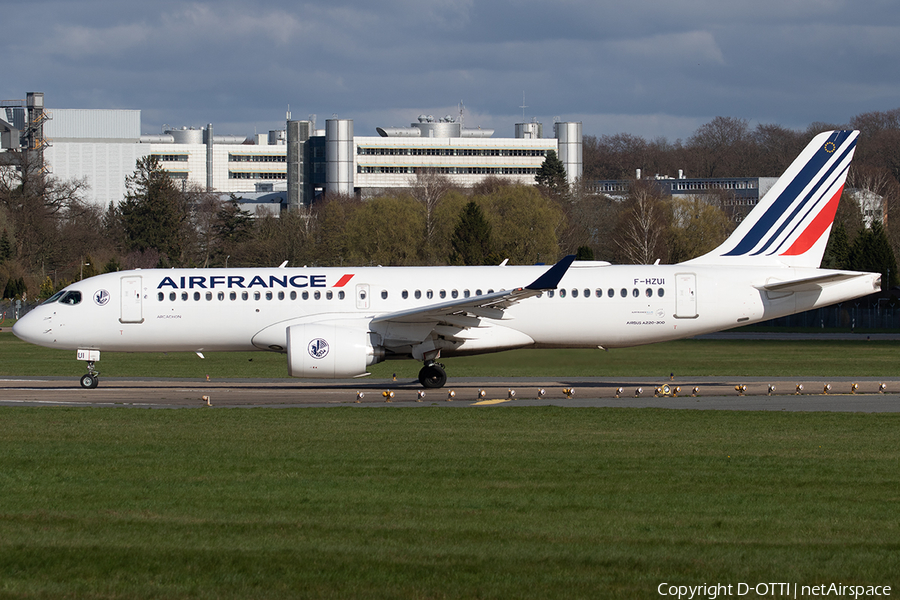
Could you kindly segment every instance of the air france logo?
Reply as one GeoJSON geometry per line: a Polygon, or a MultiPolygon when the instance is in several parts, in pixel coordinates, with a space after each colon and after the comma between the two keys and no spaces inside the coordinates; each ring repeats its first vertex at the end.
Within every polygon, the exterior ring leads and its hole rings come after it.
{"type": "Polygon", "coordinates": [[[98,306],[103,306],[109,302],[110,298],[110,294],[107,290],[101,289],[94,293],[93,299],[98,306]]]}
{"type": "Polygon", "coordinates": [[[309,343],[308,350],[311,357],[315,359],[322,359],[329,353],[329,345],[326,340],[320,338],[316,338],[309,343]]]}

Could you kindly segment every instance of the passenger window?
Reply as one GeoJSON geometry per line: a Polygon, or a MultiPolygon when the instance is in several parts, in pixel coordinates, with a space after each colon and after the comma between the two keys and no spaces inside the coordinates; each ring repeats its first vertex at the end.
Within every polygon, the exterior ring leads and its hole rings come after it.
{"type": "Polygon", "coordinates": [[[647,288],[645,292],[646,297],[652,297],[653,295],[653,291],[651,288],[647,288]]]}
{"type": "Polygon", "coordinates": [[[329,290],[330,291],[326,291],[326,299],[328,300],[332,300],[333,298],[333,292],[329,290]]]}
{"type": "Polygon", "coordinates": [[[402,299],[408,299],[409,294],[407,290],[403,290],[401,294],[402,299]]]}
{"type": "Polygon", "coordinates": [[[234,301],[237,299],[237,295],[235,291],[231,291],[229,294],[230,300],[234,301]]]}
{"type": "Polygon", "coordinates": [[[638,298],[640,293],[639,290],[637,288],[634,288],[632,292],[633,297],[637,298],[637,296],[638,298]]]}
{"type": "Polygon", "coordinates": [[[433,297],[433,291],[429,289],[429,290],[426,291],[426,296],[428,299],[432,299],[433,297]]]}
{"type": "Polygon", "coordinates": [[[572,296],[573,298],[577,298],[578,296],[578,290],[576,289],[572,289],[572,296]]]}
{"type": "Polygon", "coordinates": [[[213,295],[211,291],[207,291],[205,295],[205,297],[207,301],[211,301],[213,299],[213,295]]]}
{"type": "Polygon", "coordinates": [[[256,300],[257,301],[261,299],[261,294],[259,291],[255,291],[253,296],[254,300],[256,300]]]}
{"type": "Polygon", "coordinates": [[[302,299],[304,300],[308,300],[309,298],[309,292],[307,291],[303,291],[302,294],[302,299]]]}
{"type": "Polygon", "coordinates": [[[225,296],[224,292],[223,291],[219,291],[217,296],[220,301],[224,300],[225,296]]]}
{"type": "Polygon", "coordinates": [[[482,290],[478,289],[477,289],[475,293],[477,297],[478,296],[482,295],[482,290]]]}
{"type": "Polygon", "coordinates": [[[590,290],[588,289],[584,289],[583,292],[583,294],[585,298],[589,298],[590,296],[590,290]]]}
{"type": "Polygon", "coordinates": [[[187,301],[189,296],[187,291],[184,291],[181,293],[181,297],[182,301],[187,301]]]}
{"type": "Polygon", "coordinates": [[[607,294],[609,298],[613,298],[614,296],[614,290],[613,288],[609,288],[607,292],[607,294]]]}
{"type": "Polygon", "coordinates": [[[492,289],[488,289],[487,293],[489,294],[493,294],[494,292],[494,290],[492,289]]]}
{"type": "Polygon", "coordinates": [[[559,288],[559,295],[561,298],[565,298],[567,294],[566,290],[561,288],[560,290],[559,288]]]}
{"type": "Polygon", "coordinates": [[[603,292],[601,289],[597,288],[595,291],[595,294],[597,298],[602,298],[603,296],[603,292]]]}
{"type": "Polygon", "coordinates": [[[277,296],[278,298],[278,300],[283,300],[285,299],[285,295],[283,291],[279,291],[277,296]]]}
{"type": "Polygon", "coordinates": [[[177,294],[174,292],[170,292],[169,297],[170,301],[175,301],[177,297],[177,294]]]}
{"type": "Polygon", "coordinates": [[[451,297],[454,299],[458,298],[458,291],[454,289],[454,290],[451,291],[451,297]]]}
{"type": "Polygon", "coordinates": [[[447,294],[445,290],[441,289],[439,293],[439,297],[442,299],[445,299],[447,294]]]}
{"type": "Polygon", "coordinates": [[[345,297],[345,292],[342,290],[338,292],[338,298],[339,300],[343,300],[345,297]]]}
{"type": "Polygon", "coordinates": [[[247,300],[249,299],[249,294],[247,291],[243,291],[241,295],[242,300],[246,301],[247,300]]]}
{"type": "Polygon", "coordinates": [[[321,292],[319,291],[315,291],[314,294],[314,299],[316,300],[320,300],[321,298],[321,292]]]}
{"type": "Polygon", "coordinates": [[[421,295],[422,295],[420,290],[416,290],[414,293],[416,299],[421,299],[421,295]]]}
{"type": "Polygon", "coordinates": [[[659,288],[657,291],[657,293],[659,297],[663,297],[664,295],[664,290],[663,288],[659,288]]]}
{"type": "Polygon", "coordinates": [[[194,301],[199,301],[201,296],[201,295],[199,291],[195,291],[193,295],[194,301]]]}
{"type": "Polygon", "coordinates": [[[382,290],[381,295],[382,299],[387,299],[388,297],[388,291],[386,290],[382,290]]]}
{"type": "Polygon", "coordinates": [[[271,301],[273,298],[273,292],[269,291],[267,291],[265,295],[266,300],[271,301]]]}
{"type": "Polygon", "coordinates": [[[163,301],[165,297],[164,293],[163,292],[159,292],[158,295],[158,299],[159,301],[163,301]]]}
{"type": "Polygon", "coordinates": [[[627,298],[628,293],[626,288],[623,288],[620,290],[620,294],[622,298],[627,298]]]}
{"type": "Polygon", "coordinates": [[[465,291],[464,289],[464,296],[465,298],[469,298],[470,296],[470,292],[467,288],[465,291]]]}
{"type": "Polygon", "coordinates": [[[549,298],[553,298],[555,295],[555,291],[553,290],[548,290],[548,296],[549,298]]]}
{"type": "Polygon", "coordinates": [[[296,291],[291,291],[290,296],[290,300],[292,300],[292,301],[297,299],[297,295],[296,291]]]}

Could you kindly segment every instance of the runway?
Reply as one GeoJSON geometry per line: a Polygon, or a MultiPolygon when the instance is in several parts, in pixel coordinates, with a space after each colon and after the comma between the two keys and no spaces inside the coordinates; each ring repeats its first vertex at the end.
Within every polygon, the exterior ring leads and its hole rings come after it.
{"type": "Polygon", "coordinates": [[[8,377],[0,379],[0,406],[122,407],[162,409],[182,408],[323,407],[423,407],[430,406],[492,408],[520,406],[667,408],[671,409],[856,412],[900,412],[900,380],[834,378],[830,380],[810,378],[748,378],[702,377],[655,380],[647,378],[603,378],[545,379],[533,378],[453,379],[443,389],[423,391],[417,381],[361,380],[310,383],[291,379],[257,380],[206,380],[102,378],[99,387],[92,390],[82,389],[75,378],[8,377]]]}

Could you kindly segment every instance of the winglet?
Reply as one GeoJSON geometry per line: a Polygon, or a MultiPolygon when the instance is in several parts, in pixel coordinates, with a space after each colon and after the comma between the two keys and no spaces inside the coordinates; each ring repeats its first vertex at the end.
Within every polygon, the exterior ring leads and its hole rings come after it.
{"type": "Polygon", "coordinates": [[[556,289],[560,281],[570,266],[575,261],[576,255],[568,255],[562,259],[549,269],[535,281],[524,288],[528,290],[535,290],[556,289]]]}

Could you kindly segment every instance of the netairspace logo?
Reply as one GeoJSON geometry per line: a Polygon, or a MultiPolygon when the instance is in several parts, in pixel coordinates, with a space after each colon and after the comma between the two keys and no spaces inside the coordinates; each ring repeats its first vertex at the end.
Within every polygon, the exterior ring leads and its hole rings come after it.
{"type": "Polygon", "coordinates": [[[834,597],[860,599],[858,598],[891,597],[891,586],[866,585],[846,585],[839,583],[808,585],[785,582],[773,582],[750,584],[746,583],[726,584],[675,585],[664,582],[657,587],[658,595],[688,600],[704,598],[710,600],[729,597],[763,597],[800,599],[834,597]]]}

